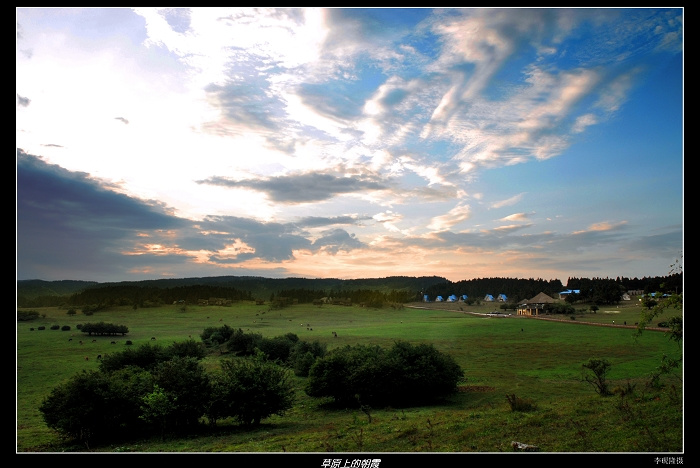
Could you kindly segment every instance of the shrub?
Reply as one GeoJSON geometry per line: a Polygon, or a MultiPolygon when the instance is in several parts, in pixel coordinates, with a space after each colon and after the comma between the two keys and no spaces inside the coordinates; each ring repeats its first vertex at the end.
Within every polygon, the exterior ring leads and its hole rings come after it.
{"type": "Polygon", "coordinates": [[[275,361],[281,364],[288,362],[293,348],[297,342],[291,340],[288,336],[279,336],[272,338],[260,338],[257,343],[257,348],[263,352],[267,357],[268,360],[275,361]]]}
{"type": "Polygon", "coordinates": [[[210,327],[206,328],[200,336],[203,342],[208,346],[216,346],[224,343],[228,341],[234,333],[234,329],[228,325],[224,325],[221,327],[210,327]]]}
{"type": "Polygon", "coordinates": [[[518,397],[514,394],[506,395],[506,398],[509,404],[512,411],[519,411],[523,412],[532,411],[536,409],[536,405],[529,399],[525,399],[518,397]]]}
{"type": "Polygon", "coordinates": [[[44,326],[40,326],[39,325],[38,330],[45,330],[46,327],[44,326]]]}
{"type": "Polygon", "coordinates": [[[290,378],[290,372],[276,363],[269,361],[259,352],[256,356],[249,358],[240,358],[225,360],[221,362],[221,370],[212,375],[212,394],[211,403],[207,410],[207,416],[214,424],[218,419],[233,417],[240,423],[247,426],[258,426],[263,419],[275,414],[282,415],[293,406],[295,398],[295,390],[290,378]]]}
{"type": "Polygon", "coordinates": [[[201,364],[193,357],[176,357],[169,360],[158,362],[152,372],[154,383],[163,389],[173,407],[168,419],[169,426],[182,428],[196,426],[199,422],[199,418],[203,415],[210,399],[211,389],[209,378],[201,364]]]}
{"type": "Polygon", "coordinates": [[[149,372],[134,367],[129,367],[113,373],[86,371],[75,375],[69,380],[53,389],[40,405],[39,409],[48,427],[57,431],[63,436],[84,443],[89,447],[89,442],[106,442],[145,434],[149,426],[140,418],[142,397],[153,389],[153,381],[149,372]]]}
{"type": "Polygon", "coordinates": [[[226,344],[228,351],[238,356],[248,356],[253,355],[263,339],[262,334],[246,333],[239,328],[233,332],[226,344]]]}
{"type": "MultiPolygon", "coordinates": [[[[118,353],[112,353],[107,356],[104,356],[100,365],[101,370],[109,372],[124,368],[128,366],[136,366],[143,369],[151,370],[159,363],[171,358],[172,354],[164,349],[161,345],[155,344],[147,343],[132,349],[127,349],[118,353]]],[[[126,341],[127,345],[131,344],[131,341],[126,341]]]]}
{"type": "Polygon", "coordinates": [[[33,310],[31,311],[17,311],[17,321],[28,321],[33,320],[39,318],[39,312],[33,310]]]}
{"type": "Polygon", "coordinates": [[[171,358],[176,356],[181,357],[193,357],[198,359],[202,359],[208,354],[203,344],[203,343],[191,339],[181,342],[174,342],[173,344],[166,348],[166,352],[171,358]]]}
{"type": "Polygon", "coordinates": [[[457,391],[457,385],[464,377],[463,371],[451,356],[439,352],[431,345],[422,344],[415,347],[408,342],[399,341],[388,351],[376,346],[357,345],[334,349],[324,357],[317,359],[310,369],[306,392],[309,396],[322,397],[333,397],[336,402],[347,404],[355,402],[364,405],[376,405],[407,406],[429,403],[457,391]]]}
{"type": "Polygon", "coordinates": [[[71,330],[71,327],[69,325],[65,325],[61,327],[62,332],[63,331],[67,331],[71,330]]]}
{"type": "Polygon", "coordinates": [[[308,377],[310,368],[316,360],[318,358],[325,356],[327,352],[327,347],[325,344],[321,344],[317,339],[311,342],[301,340],[296,342],[290,353],[289,362],[296,376],[308,377]]]}
{"type": "Polygon", "coordinates": [[[372,383],[371,379],[376,374],[375,369],[384,350],[378,346],[362,345],[348,346],[331,350],[325,357],[316,360],[309,370],[309,378],[305,390],[308,395],[314,397],[332,397],[338,404],[353,404],[356,400],[356,395],[360,395],[364,403],[369,403],[373,400],[372,389],[383,384],[382,380],[372,383]]]}
{"type": "Polygon", "coordinates": [[[591,358],[588,362],[584,363],[582,367],[592,372],[593,375],[584,375],[583,380],[593,385],[597,393],[603,396],[611,395],[606,378],[607,373],[612,365],[605,359],[591,358]]]}
{"type": "Polygon", "coordinates": [[[464,378],[464,372],[451,356],[440,352],[431,345],[425,344],[413,345],[404,341],[397,341],[387,354],[388,367],[394,379],[387,382],[388,387],[395,389],[401,388],[412,389],[408,392],[391,392],[398,395],[391,395],[392,401],[402,404],[418,404],[437,399],[456,392],[458,383],[464,378]]]}
{"type": "Polygon", "coordinates": [[[52,330],[59,330],[60,328],[60,326],[58,325],[53,325],[49,328],[52,330]]]}

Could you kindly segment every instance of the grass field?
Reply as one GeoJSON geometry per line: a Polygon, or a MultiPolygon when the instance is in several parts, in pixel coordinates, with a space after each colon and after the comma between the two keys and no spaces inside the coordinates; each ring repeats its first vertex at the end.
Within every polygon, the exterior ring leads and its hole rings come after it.
{"type": "MultiPolygon", "coordinates": [[[[430,308],[369,309],[360,307],[297,305],[278,310],[252,303],[238,303],[231,307],[188,306],[184,312],[176,305],[150,309],[117,308],[96,313],[92,317],[67,315],[65,308],[38,309],[46,317],[17,324],[17,452],[87,451],[87,447],[68,447],[45,425],[38,408],[51,389],[79,371],[99,368],[96,356],[123,350],[127,339],[137,346],[155,339],[161,345],[198,337],[206,327],[230,326],[272,337],[292,332],[305,341],[319,340],[332,348],[349,344],[377,344],[388,347],[396,340],[433,344],[439,350],[451,354],[464,370],[467,378],[460,392],[442,405],[406,409],[372,408],[371,417],[355,408],[332,409],[303,393],[303,378],[295,378],[298,387],[296,404],[287,414],[266,419],[258,429],[245,431],[227,420],[198,437],[161,440],[157,438],[104,447],[90,447],[89,451],[110,452],[510,452],[512,441],[535,445],[543,452],[683,452],[683,400],[682,371],[665,377],[663,390],[645,385],[665,354],[676,357],[680,350],[663,332],[648,330],[635,340],[633,326],[642,313],[637,304],[628,304],[554,321],[521,317],[487,317],[494,305],[430,304],[430,308]],[[591,358],[606,358],[612,365],[608,378],[612,385],[635,389],[632,395],[600,397],[589,383],[582,381],[582,364],[591,358]],[[128,326],[129,335],[117,338],[86,338],[77,330],[76,324],[104,322],[128,326]],[[534,411],[512,411],[506,396],[514,395],[532,402],[534,411]],[[50,330],[51,325],[70,325],[70,331],[50,330]]],[[[218,356],[205,358],[205,366],[216,367],[218,356]]]]}

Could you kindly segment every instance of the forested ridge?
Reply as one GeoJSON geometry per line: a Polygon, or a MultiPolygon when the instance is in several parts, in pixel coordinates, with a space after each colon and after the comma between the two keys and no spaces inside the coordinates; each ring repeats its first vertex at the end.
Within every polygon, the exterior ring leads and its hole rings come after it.
{"type": "Polygon", "coordinates": [[[486,295],[506,295],[510,303],[531,298],[542,292],[554,298],[565,289],[611,293],[633,291],[682,293],[683,280],[682,272],[664,277],[634,278],[569,278],[566,285],[559,280],[504,278],[482,278],[453,282],[441,277],[414,277],[400,276],[351,280],[331,279],[240,277],[231,276],[133,281],[106,283],[67,280],[61,281],[17,280],[17,307],[81,306],[99,304],[104,306],[119,305],[131,305],[145,307],[176,303],[196,304],[200,300],[214,297],[234,301],[250,300],[273,301],[281,297],[294,299],[301,303],[309,303],[322,298],[350,299],[353,303],[369,303],[422,301],[424,294],[433,299],[437,296],[466,295],[470,298],[480,300],[486,295]]]}

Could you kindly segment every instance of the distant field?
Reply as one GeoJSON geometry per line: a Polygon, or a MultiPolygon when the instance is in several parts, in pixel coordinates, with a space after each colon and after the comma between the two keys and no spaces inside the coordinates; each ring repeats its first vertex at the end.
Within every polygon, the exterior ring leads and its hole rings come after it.
{"type": "MultiPolygon", "coordinates": [[[[45,425],[37,408],[53,387],[81,370],[97,369],[96,355],[123,350],[127,339],[137,346],[155,339],[161,345],[198,337],[206,327],[229,326],[271,337],[293,332],[305,341],[319,340],[331,348],[362,343],[389,346],[396,340],[430,343],[455,358],[468,376],[461,392],[443,406],[399,410],[388,408],[376,409],[371,425],[357,409],[330,410],[303,393],[303,379],[298,379],[298,404],[286,415],[265,420],[262,428],[248,433],[231,426],[224,437],[215,435],[184,441],[143,441],[124,447],[90,448],[97,451],[270,452],[382,451],[389,452],[476,452],[509,451],[511,440],[540,444],[543,451],[665,452],[683,450],[683,411],[663,400],[646,399],[645,381],[659,365],[662,354],[678,355],[678,348],[661,332],[648,330],[636,341],[633,326],[642,312],[637,304],[623,305],[553,321],[520,317],[489,317],[484,315],[499,306],[491,304],[470,307],[463,304],[418,303],[398,308],[370,309],[357,307],[297,305],[273,311],[267,304],[239,303],[230,307],[188,306],[184,312],[174,305],[150,309],[115,308],[86,317],[81,313],[71,317],[59,308],[38,309],[46,317],[17,324],[17,451],[54,451],[61,441],[45,425]],[[593,357],[608,359],[613,364],[608,379],[620,385],[635,385],[640,395],[631,415],[622,414],[618,397],[600,398],[589,384],[581,381],[582,363],[593,357]],[[86,338],[76,328],[77,324],[100,321],[128,326],[129,335],[117,338],[86,338]],[[531,413],[511,412],[505,396],[513,394],[533,400],[539,409],[531,413]],[[51,325],[70,325],[71,331],[50,330],[51,325]],[[634,414],[645,415],[642,428],[634,414]],[[609,325],[604,327],[585,326],[583,322],[609,325]]],[[[217,366],[217,356],[206,357],[205,366],[217,366]]]]}

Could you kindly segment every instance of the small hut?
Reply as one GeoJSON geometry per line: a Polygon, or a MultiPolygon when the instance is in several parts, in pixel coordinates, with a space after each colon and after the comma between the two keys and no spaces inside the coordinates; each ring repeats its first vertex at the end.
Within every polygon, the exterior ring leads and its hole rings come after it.
{"type": "Polygon", "coordinates": [[[541,292],[536,296],[518,305],[517,311],[517,315],[532,316],[536,316],[543,312],[545,304],[556,303],[555,299],[552,298],[543,292],[541,292]]]}

